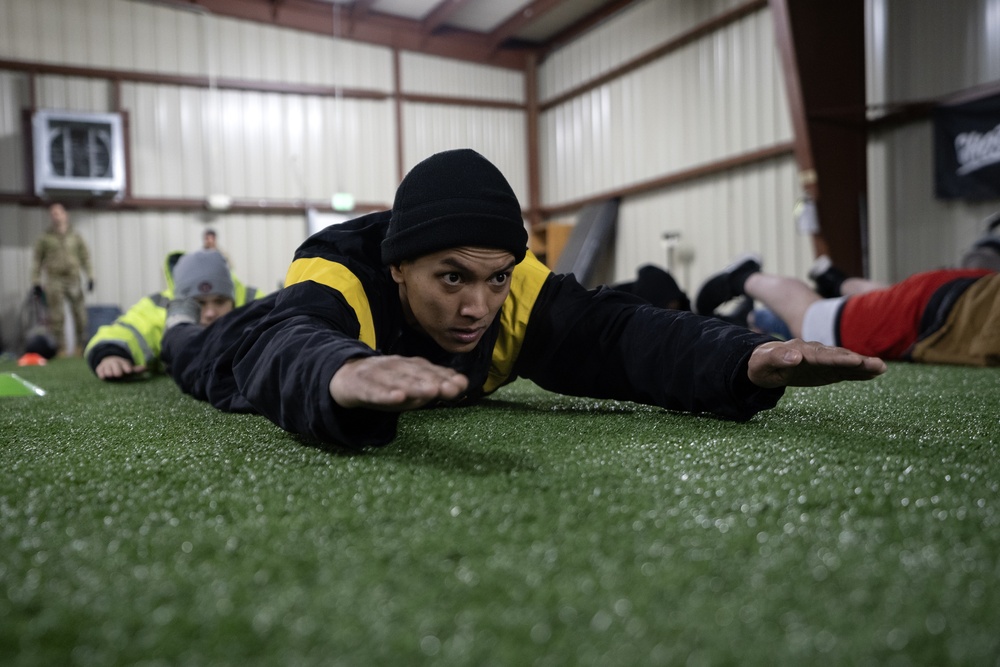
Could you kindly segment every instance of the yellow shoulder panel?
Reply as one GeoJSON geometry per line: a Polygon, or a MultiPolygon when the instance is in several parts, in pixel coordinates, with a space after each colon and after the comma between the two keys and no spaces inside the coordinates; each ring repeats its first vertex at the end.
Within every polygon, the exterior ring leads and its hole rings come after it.
{"type": "Polygon", "coordinates": [[[504,384],[510,376],[520,351],[530,315],[545,280],[551,273],[550,269],[543,264],[529,251],[523,261],[515,267],[511,277],[511,290],[501,310],[501,330],[493,350],[491,366],[484,388],[485,393],[491,393],[504,384]]]}
{"type": "Polygon", "coordinates": [[[290,266],[285,278],[285,287],[310,280],[339,291],[354,311],[360,325],[359,339],[373,349],[377,346],[374,324],[369,301],[360,280],[343,264],[321,258],[315,257],[295,260],[290,266]]]}

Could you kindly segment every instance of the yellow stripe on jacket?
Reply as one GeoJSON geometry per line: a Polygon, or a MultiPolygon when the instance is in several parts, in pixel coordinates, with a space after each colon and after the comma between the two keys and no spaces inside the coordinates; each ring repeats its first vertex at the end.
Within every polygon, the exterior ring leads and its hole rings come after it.
{"type": "Polygon", "coordinates": [[[503,385],[510,376],[521,349],[531,312],[546,279],[551,273],[550,269],[543,264],[529,251],[523,261],[515,267],[511,277],[511,290],[501,310],[501,330],[494,346],[489,374],[483,389],[485,394],[491,393],[503,385]]]}
{"type": "MultiPolygon", "coordinates": [[[[492,393],[507,381],[512,372],[523,342],[530,315],[543,284],[551,271],[529,252],[523,261],[515,267],[511,277],[511,291],[501,309],[501,329],[493,350],[491,364],[486,382],[483,388],[485,393],[492,393]]],[[[344,265],[320,258],[296,259],[290,267],[285,280],[285,287],[309,280],[325,285],[340,292],[354,311],[360,325],[360,340],[374,349],[376,345],[376,336],[369,302],[359,279],[344,265]]]]}
{"type": "Polygon", "coordinates": [[[315,257],[294,260],[286,274],[285,287],[310,280],[339,291],[356,314],[360,327],[359,340],[375,350],[376,346],[376,336],[370,304],[361,282],[347,267],[342,264],[321,258],[315,257]]]}

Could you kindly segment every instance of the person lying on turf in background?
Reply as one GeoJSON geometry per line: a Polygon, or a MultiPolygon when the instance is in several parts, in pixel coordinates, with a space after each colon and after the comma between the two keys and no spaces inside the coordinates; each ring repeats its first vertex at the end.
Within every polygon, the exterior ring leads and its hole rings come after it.
{"type": "Polygon", "coordinates": [[[177,250],[165,258],[164,269],[167,286],[165,290],[142,298],[112,323],[100,327],[87,345],[85,355],[88,365],[98,378],[104,380],[118,380],[134,377],[148,370],[157,370],[166,316],[166,306],[173,297],[195,297],[201,305],[200,324],[207,326],[233,309],[263,296],[265,292],[245,285],[229,271],[225,257],[218,252],[202,251],[185,254],[177,250]]]}
{"type": "Polygon", "coordinates": [[[992,233],[995,225],[963,257],[959,268],[933,270],[912,275],[897,283],[888,285],[846,275],[822,256],[809,273],[818,290],[795,278],[764,273],[757,255],[745,255],[704,282],[696,298],[697,312],[707,315],[732,298],[743,295],[763,303],[787,324],[793,336],[850,349],[861,354],[891,360],[983,366],[1000,366],[1000,268],[1000,237],[992,233]]]}
{"type": "Polygon", "coordinates": [[[225,411],[258,412],[289,432],[349,447],[380,446],[396,438],[399,413],[423,407],[467,405],[521,376],[545,389],[569,395],[629,401],[742,421],[776,405],[786,386],[816,386],[844,380],[868,380],[886,371],[883,361],[842,349],[797,340],[782,342],[712,318],[651,306],[635,296],[611,288],[585,289],[570,275],[556,275],[529,253],[520,204],[504,176],[490,161],[472,150],[461,149],[435,154],[416,165],[399,184],[392,208],[328,227],[306,240],[297,250],[281,291],[234,311],[206,329],[198,325],[198,305],[187,299],[170,302],[163,352],[168,371],[182,390],[225,411]]]}

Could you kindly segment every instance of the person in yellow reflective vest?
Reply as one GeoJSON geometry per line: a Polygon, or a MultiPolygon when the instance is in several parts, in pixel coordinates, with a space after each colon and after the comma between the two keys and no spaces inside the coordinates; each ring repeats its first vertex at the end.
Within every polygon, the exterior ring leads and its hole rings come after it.
{"type": "Polygon", "coordinates": [[[167,289],[145,296],[112,323],[99,328],[87,346],[85,353],[86,360],[97,377],[103,380],[115,380],[133,377],[146,371],[157,372],[162,370],[159,357],[165,324],[167,303],[177,295],[194,296],[201,305],[201,324],[208,325],[232,310],[264,296],[264,292],[254,287],[244,285],[228,268],[223,256],[218,251],[201,251],[190,253],[175,251],[166,256],[164,267],[167,289]]]}

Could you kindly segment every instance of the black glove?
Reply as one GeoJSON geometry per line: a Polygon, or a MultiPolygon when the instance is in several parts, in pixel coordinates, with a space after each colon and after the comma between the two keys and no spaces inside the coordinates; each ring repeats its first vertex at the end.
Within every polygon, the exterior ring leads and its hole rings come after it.
{"type": "Polygon", "coordinates": [[[40,299],[44,298],[44,290],[40,284],[34,284],[32,290],[34,296],[40,299]]]}
{"type": "Polygon", "coordinates": [[[89,278],[88,283],[88,292],[93,292],[94,286],[94,280],[89,278]]]}

